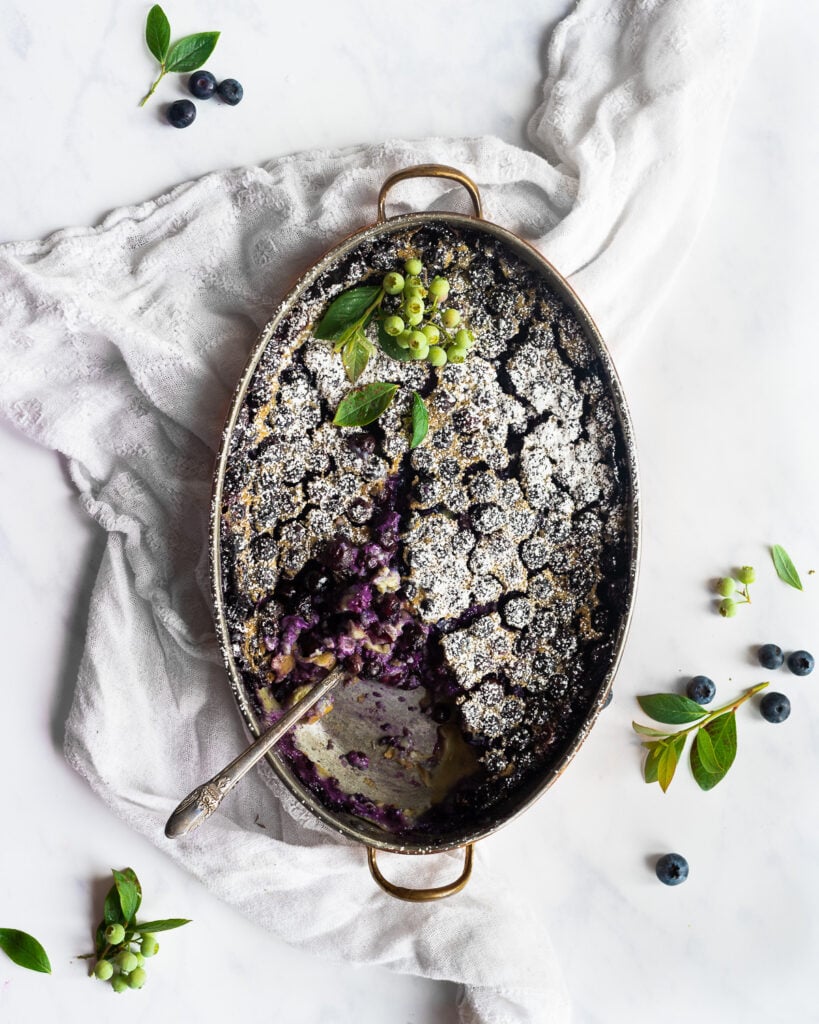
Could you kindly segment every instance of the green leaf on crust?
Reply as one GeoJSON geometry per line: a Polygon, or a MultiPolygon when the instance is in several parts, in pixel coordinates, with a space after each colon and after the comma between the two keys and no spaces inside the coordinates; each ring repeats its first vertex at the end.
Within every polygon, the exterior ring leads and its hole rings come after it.
{"type": "Polygon", "coordinates": [[[335,415],[333,423],[338,426],[350,427],[367,425],[379,417],[390,404],[398,388],[398,384],[382,382],[374,382],[352,391],[341,401],[335,415]]]}
{"type": "Polygon", "coordinates": [[[375,301],[381,289],[377,286],[360,286],[348,290],[340,294],[330,305],[324,316],[313,331],[313,336],[320,340],[336,340],[344,330],[352,326],[365,315],[366,311],[375,301]]]}
{"type": "Polygon", "coordinates": [[[411,359],[410,350],[401,348],[397,343],[396,338],[389,335],[384,329],[382,320],[379,320],[378,327],[378,341],[381,348],[389,357],[398,361],[407,361],[411,359]]]}
{"type": "Polygon", "coordinates": [[[427,408],[423,400],[419,394],[413,391],[412,418],[412,431],[410,443],[410,449],[415,449],[424,439],[428,433],[429,421],[429,416],[427,408]]]}

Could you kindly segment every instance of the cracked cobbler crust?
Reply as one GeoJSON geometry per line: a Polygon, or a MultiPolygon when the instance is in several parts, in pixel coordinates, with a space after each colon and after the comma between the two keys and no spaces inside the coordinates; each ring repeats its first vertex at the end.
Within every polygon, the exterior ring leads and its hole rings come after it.
{"type": "Polygon", "coordinates": [[[427,717],[442,700],[449,702],[461,733],[474,748],[480,769],[428,812],[480,816],[554,763],[582,723],[613,660],[616,632],[625,615],[631,558],[628,512],[631,493],[622,432],[605,373],[574,314],[550,291],[539,272],[479,231],[431,223],[363,242],[320,277],[275,329],[251,382],[230,442],[221,518],[223,595],[233,658],[262,715],[276,709],[287,693],[287,680],[275,675],[265,631],[292,610],[280,596],[282,582],[299,578],[337,536],[361,546],[372,540],[370,518],[389,487],[400,520],[399,593],[439,647],[442,667],[415,709],[427,717]],[[378,350],[359,383],[388,379],[401,385],[393,403],[375,424],[361,430],[332,426],[333,412],[350,386],[330,343],[315,340],[309,332],[338,293],[393,269],[410,255],[419,255],[433,272],[446,274],[452,285],[451,299],[475,333],[478,342],[465,363],[436,370],[424,362],[395,362],[378,350]],[[408,449],[407,417],[413,388],[424,396],[431,416],[428,438],[414,452],[408,449]]]}

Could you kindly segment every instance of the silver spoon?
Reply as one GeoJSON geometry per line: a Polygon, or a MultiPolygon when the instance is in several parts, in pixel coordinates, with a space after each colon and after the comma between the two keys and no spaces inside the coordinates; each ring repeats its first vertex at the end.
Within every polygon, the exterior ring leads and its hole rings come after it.
{"type": "Polygon", "coordinates": [[[267,731],[258,737],[248,748],[208,781],[200,785],[181,801],[169,818],[165,827],[165,835],[169,838],[177,838],[194,830],[207,820],[218,807],[225,796],[288,731],[312,707],[344,677],[344,671],[338,666],[331,671],[267,731]]]}

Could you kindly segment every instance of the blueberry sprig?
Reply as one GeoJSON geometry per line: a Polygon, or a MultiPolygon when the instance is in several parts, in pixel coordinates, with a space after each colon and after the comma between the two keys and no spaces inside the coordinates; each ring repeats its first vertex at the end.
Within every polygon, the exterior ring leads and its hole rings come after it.
{"type": "Polygon", "coordinates": [[[156,954],[160,948],[154,933],[174,929],[191,922],[187,919],[174,918],[142,922],[136,922],[136,915],[142,900],[141,884],[132,869],[128,868],[121,872],[113,869],[114,884],[106,896],[102,920],[96,929],[94,954],[89,954],[82,958],[96,960],[89,974],[99,980],[109,982],[116,993],[142,988],[146,980],[145,961],[156,954]]]}
{"type": "Polygon", "coordinates": [[[690,752],[690,766],[696,782],[704,790],[710,790],[724,778],[734,761],[737,749],[736,712],[741,705],[768,686],[769,682],[763,682],[749,689],[738,699],[712,711],[707,710],[690,698],[679,694],[661,693],[637,697],[642,710],[656,722],[675,725],[693,723],[675,732],[666,732],[633,722],[633,730],[645,738],[643,744],[647,751],[644,767],[644,778],[647,783],[658,782],[664,793],[669,788],[690,733],[696,733],[690,752]]]}
{"type": "Polygon", "coordinates": [[[717,584],[717,592],[722,598],[718,606],[719,613],[724,617],[734,617],[740,604],[750,604],[751,600],[748,586],[756,581],[755,570],[750,566],[743,566],[738,570],[736,578],[730,577],[721,578],[717,584]]]}
{"type": "MultiPolygon", "coordinates": [[[[370,325],[376,321],[378,345],[387,356],[398,361],[425,360],[438,369],[449,363],[462,364],[475,343],[474,333],[463,325],[460,312],[452,307],[442,308],[450,292],[450,281],[440,276],[429,278],[420,259],[413,257],[405,261],[402,273],[395,271],[386,274],[381,285],[363,285],[346,290],[333,301],[313,332],[316,339],[334,341],[334,352],[340,353],[348,379],[355,385],[364,372],[376,347],[366,333],[370,325]]],[[[374,382],[349,393],[340,403],[333,421],[338,426],[365,426],[379,417],[392,402],[399,386],[383,382],[374,382]]],[[[420,444],[428,431],[428,412],[421,396],[413,392],[411,420],[411,448],[420,444]]]]}
{"type": "Polygon", "coordinates": [[[160,73],[138,106],[143,106],[154,93],[161,80],[168,73],[188,73],[199,69],[212,53],[219,38],[220,32],[204,32],[185,36],[170,46],[170,25],[167,17],[160,5],[156,4],[149,11],[146,22],[145,38],[148,48],[160,65],[160,73]]]}

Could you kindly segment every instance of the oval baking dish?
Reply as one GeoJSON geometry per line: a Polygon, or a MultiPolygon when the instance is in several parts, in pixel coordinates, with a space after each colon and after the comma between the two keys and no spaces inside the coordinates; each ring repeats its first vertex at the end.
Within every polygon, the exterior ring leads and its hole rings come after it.
{"type": "Polygon", "coordinates": [[[380,191],[378,221],[338,244],[302,276],[263,331],[238,385],[227,420],[213,486],[211,564],[217,629],[235,699],[254,736],[276,719],[299,685],[313,683],[343,653],[355,671],[312,718],[292,731],[268,760],[284,784],[320,819],[367,848],[371,874],[385,890],[402,899],[431,899],[457,892],[470,876],[472,844],[514,818],[546,790],[572,759],[607,699],[625,641],[634,596],[639,552],[637,471],[632,431],[620,383],[596,326],[570,286],[536,250],[508,231],[483,219],[477,186],[454,168],[426,164],[393,174],[380,191]],[[452,282],[451,302],[474,330],[477,341],[464,363],[434,369],[424,361],[394,360],[376,346],[361,385],[375,379],[400,385],[391,407],[374,423],[358,429],[333,426],[333,412],[350,387],[333,344],[312,333],[334,298],[352,287],[377,283],[412,256],[452,282]],[[430,176],[456,180],[469,191],[475,215],[418,213],[386,218],[386,195],[402,178],[430,176]],[[384,879],[376,862],[376,850],[420,854],[465,848],[464,870],[456,881],[433,889],[405,889],[384,879]],[[429,409],[429,434],[412,450],[406,425],[415,390],[429,409]],[[375,587],[359,566],[369,558],[379,565],[375,587]]]}

